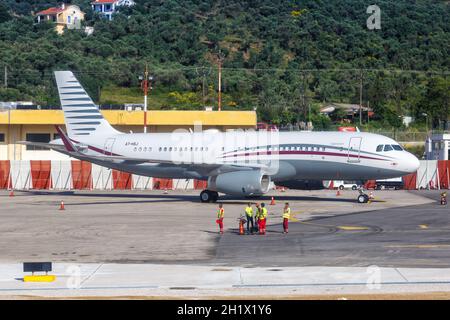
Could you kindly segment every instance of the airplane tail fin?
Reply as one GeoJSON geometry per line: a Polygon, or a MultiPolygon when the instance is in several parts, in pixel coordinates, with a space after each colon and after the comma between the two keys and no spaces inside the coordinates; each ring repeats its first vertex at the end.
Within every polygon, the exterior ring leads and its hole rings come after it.
{"type": "Polygon", "coordinates": [[[96,136],[101,136],[119,134],[104,118],[100,111],[75,77],[71,71],[54,71],[62,109],[64,113],[65,122],[67,134],[71,138],[82,140],[96,136]]]}

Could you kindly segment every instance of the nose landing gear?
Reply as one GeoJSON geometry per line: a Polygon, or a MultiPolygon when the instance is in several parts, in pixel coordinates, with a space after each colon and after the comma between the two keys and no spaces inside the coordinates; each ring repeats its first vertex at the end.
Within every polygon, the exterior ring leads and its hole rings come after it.
{"type": "Polygon", "coordinates": [[[219,197],[218,192],[209,190],[203,190],[200,194],[200,198],[201,202],[206,203],[217,202],[218,198],[219,197]]]}
{"type": "Polygon", "coordinates": [[[357,198],[357,202],[360,203],[368,203],[369,199],[370,199],[368,195],[364,193],[363,189],[359,189],[359,194],[357,198]]]}

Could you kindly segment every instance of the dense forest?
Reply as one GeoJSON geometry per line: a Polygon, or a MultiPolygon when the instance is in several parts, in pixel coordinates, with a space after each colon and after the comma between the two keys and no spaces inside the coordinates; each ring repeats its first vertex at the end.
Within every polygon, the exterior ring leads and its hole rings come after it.
{"type": "MultiPolygon", "coordinates": [[[[155,79],[150,104],[152,108],[200,109],[204,105],[217,105],[217,75],[219,58],[223,61],[223,87],[225,109],[256,109],[261,120],[281,124],[312,120],[316,128],[329,128],[331,119],[318,113],[318,106],[328,102],[359,103],[361,84],[363,105],[369,104],[376,114],[369,125],[382,128],[402,126],[401,116],[411,116],[416,119],[414,126],[424,128],[426,119],[436,128],[444,128],[450,115],[450,5],[448,1],[402,0],[391,1],[380,0],[376,3],[381,9],[381,29],[369,30],[365,24],[370,15],[366,11],[371,2],[360,0],[325,1],[321,0],[221,0],[137,0],[134,7],[121,9],[110,22],[92,12],[89,0],[74,0],[65,2],[79,5],[86,14],[84,25],[94,27],[94,33],[87,36],[83,30],[66,30],[63,35],[57,35],[51,23],[36,23],[34,12],[59,4],[49,0],[1,0],[0,5],[0,68],[8,71],[7,88],[0,82],[0,100],[31,100],[43,105],[58,105],[52,70],[69,69],[75,72],[96,101],[103,104],[111,104],[140,99],[139,77],[147,63],[155,79]]],[[[343,115],[335,114],[335,120],[343,115]]]]}

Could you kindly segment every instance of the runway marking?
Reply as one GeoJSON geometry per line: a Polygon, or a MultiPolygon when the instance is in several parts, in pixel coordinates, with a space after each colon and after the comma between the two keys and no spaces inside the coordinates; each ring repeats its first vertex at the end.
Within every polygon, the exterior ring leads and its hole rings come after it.
{"type": "Polygon", "coordinates": [[[450,244],[414,244],[412,245],[389,245],[384,247],[389,248],[407,248],[426,249],[445,248],[450,248],[450,244]]]}

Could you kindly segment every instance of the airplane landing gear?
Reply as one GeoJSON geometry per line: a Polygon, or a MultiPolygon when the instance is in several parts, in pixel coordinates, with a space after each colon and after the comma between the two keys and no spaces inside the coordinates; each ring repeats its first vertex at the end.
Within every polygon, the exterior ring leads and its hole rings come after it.
{"type": "Polygon", "coordinates": [[[361,189],[359,189],[359,194],[357,198],[358,203],[368,203],[369,199],[370,199],[368,195],[364,193],[365,192],[361,189]]]}
{"type": "Polygon", "coordinates": [[[205,203],[216,202],[217,202],[219,196],[217,191],[203,190],[200,194],[200,198],[201,202],[205,203]]]}

